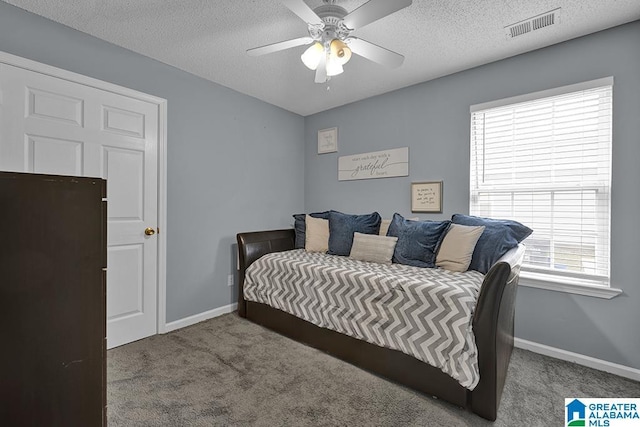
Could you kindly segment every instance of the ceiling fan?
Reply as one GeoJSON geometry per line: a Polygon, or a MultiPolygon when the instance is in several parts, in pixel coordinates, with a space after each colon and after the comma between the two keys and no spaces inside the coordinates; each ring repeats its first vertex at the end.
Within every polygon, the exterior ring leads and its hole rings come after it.
{"type": "Polygon", "coordinates": [[[280,0],[284,5],[308,24],[308,36],[271,44],[246,50],[249,55],[256,56],[267,54],[299,46],[312,44],[301,56],[302,62],[309,68],[316,71],[315,78],[315,83],[325,83],[330,77],[343,73],[343,64],[346,64],[354,53],[377,63],[391,67],[397,67],[401,65],[404,59],[402,55],[351,35],[353,31],[404,8],[412,4],[412,0],[370,0],[351,12],[347,12],[344,8],[335,4],[336,0],[323,0],[324,4],[312,10],[303,0],[280,0]]]}

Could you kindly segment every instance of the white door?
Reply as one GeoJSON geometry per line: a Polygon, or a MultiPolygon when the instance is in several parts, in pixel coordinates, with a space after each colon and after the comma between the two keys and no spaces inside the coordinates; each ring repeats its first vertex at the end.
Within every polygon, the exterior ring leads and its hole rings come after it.
{"type": "Polygon", "coordinates": [[[108,349],[157,333],[157,235],[145,235],[145,228],[156,231],[158,219],[157,209],[158,179],[157,175],[158,137],[158,105],[12,66],[0,64],[0,170],[52,174],[100,177],[107,179],[108,241],[107,286],[107,335],[108,349]]]}

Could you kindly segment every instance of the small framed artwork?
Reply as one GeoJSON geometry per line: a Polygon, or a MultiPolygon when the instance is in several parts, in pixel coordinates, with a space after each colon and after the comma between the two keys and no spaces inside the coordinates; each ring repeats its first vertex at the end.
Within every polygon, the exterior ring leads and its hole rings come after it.
{"type": "Polygon", "coordinates": [[[415,182],[411,184],[411,211],[414,213],[442,213],[442,191],[443,181],[433,181],[431,182],[415,182]]]}
{"type": "Polygon", "coordinates": [[[318,131],[318,154],[322,154],[326,153],[337,152],[338,150],[337,146],[338,142],[338,127],[324,129],[318,131]]]}

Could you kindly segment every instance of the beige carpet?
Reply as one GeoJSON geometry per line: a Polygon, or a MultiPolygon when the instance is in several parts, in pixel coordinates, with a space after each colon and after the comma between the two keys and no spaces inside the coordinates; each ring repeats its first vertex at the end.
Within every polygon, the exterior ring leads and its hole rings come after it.
{"type": "Polygon", "coordinates": [[[485,426],[563,426],[564,397],[640,397],[640,383],[518,349],[514,351],[497,421],[491,423],[463,409],[407,389],[247,321],[233,313],[164,335],[155,336],[108,351],[108,426],[485,426]]]}

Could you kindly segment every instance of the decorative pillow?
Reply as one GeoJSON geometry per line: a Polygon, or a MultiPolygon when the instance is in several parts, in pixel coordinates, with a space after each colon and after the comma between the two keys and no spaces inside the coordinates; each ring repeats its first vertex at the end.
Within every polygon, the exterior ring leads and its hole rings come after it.
{"type": "Polygon", "coordinates": [[[486,228],[483,226],[467,226],[452,223],[446,233],[436,256],[436,266],[443,268],[450,271],[459,272],[467,271],[472,259],[472,255],[478,240],[486,228]]]}
{"type": "Polygon", "coordinates": [[[308,252],[319,252],[326,253],[328,249],[329,229],[329,225],[328,220],[320,218],[315,218],[309,215],[307,215],[305,219],[306,228],[305,239],[305,250],[308,252]]]}
{"type": "Polygon", "coordinates": [[[381,236],[386,236],[391,220],[389,219],[383,219],[382,218],[380,227],[379,232],[378,234],[381,236]]]}
{"type": "Polygon", "coordinates": [[[391,264],[394,251],[398,238],[377,235],[363,234],[355,231],[352,245],[349,257],[358,260],[386,264],[391,264]]]}
{"type": "MultiPolygon", "coordinates": [[[[388,219],[382,219],[381,222],[380,229],[378,234],[381,236],[387,236],[388,229],[390,224],[392,220],[388,219]]],[[[418,216],[413,218],[408,218],[408,220],[418,221],[419,220],[418,216]]]]}
{"type": "Polygon", "coordinates": [[[486,274],[494,263],[509,250],[516,246],[533,232],[533,230],[516,221],[485,218],[478,217],[459,214],[452,215],[452,223],[471,226],[485,226],[485,230],[480,237],[475,247],[469,269],[478,271],[484,274],[486,274]]]}
{"type": "Polygon", "coordinates": [[[398,239],[393,257],[393,262],[412,266],[433,268],[435,265],[435,255],[441,242],[445,232],[449,226],[450,221],[416,221],[406,219],[399,214],[395,213],[391,222],[387,235],[398,237],[398,239]]]}
{"type": "MultiPolygon", "coordinates": [[[[305,220],[306,214],[293,214],[294,221],[295,239],[295,249],[304,249],[306,245],[305,230],[306,232],[305,220]]],[[[310,213],[309,215],[315,218],[319,218],[328,219],[329,210],[324,212],[320,212],[310,213]]]]}
{"type": "Polygon", "coordinates": [[[335,211],[330,211],[328,220],[330,233],[329,240],[328,249],[328,254],[347,256],[350,254],[354,233],[357,232],[365,234],[378,234],[381,221],[380,215],[376,212],[364,215],[350,215],[335,211]]]}

